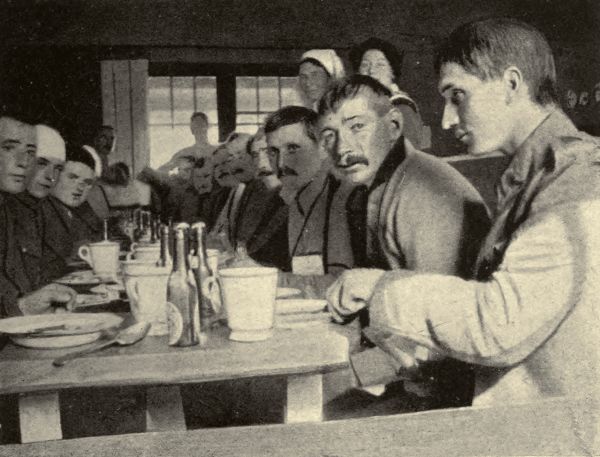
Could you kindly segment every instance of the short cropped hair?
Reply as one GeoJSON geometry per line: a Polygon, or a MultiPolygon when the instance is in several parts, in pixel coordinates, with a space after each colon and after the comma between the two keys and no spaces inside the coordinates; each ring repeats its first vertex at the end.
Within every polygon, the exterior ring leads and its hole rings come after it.
{"type": "Polygon", "coordinates": [[[520,70],[531,92],[532,100],[543,106],[557,102],[556,73],[555,64],[551,49],[543,34],[530,25],[511,18],[494,18],[470,22],[455,29],[439,48],[435,60],[435,70],[438,75],[443,64],[455,63],[463,67],[465,71],[483,80],[499,78],[508,67],[514,65],[520,70]]]}
{"type": "MultiPolygon", "coordinates": [[[[384,101],[386,113],[391,107],[389,100],[391,95],[391,91],[378,81],[370,76],[356,74],[346,79],[337,82],[324,94],[319,103],[318,109],[319,117],[329,112],[336,112],[342,102],[354,98],[361,90],[368,89],[374,94],[386,100],[384,101]]],[[[379,114],[384,114],[382,109],[375,107],[379,114]]]]}
{"type": "Polygon", "coordinates": [[[304,125],[307,136],[313,141],[317,141],[315,132],[318,116],[316,112],[308,108],[300,106],[286,106],[271,114],[266,120],[264,128],[265,134],[271,133],[285,126],[300,123],[304,125]]]}
{"type": "Polygon", "coordinates": [[[208,125],[208,120],[207,115],[203,112],[199,112],[199,111],[193,113],[190,118],[190,121],[192,121],[197,118],[201,118],[204,122],[204,123],[208,125]]]}

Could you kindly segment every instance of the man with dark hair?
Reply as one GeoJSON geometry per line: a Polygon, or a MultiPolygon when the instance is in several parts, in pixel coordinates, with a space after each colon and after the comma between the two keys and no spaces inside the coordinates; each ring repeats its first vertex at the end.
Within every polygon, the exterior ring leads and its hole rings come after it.
{"type": "Polygon", "coordinates": [[[269,148],[279,159],[282,188],[280,195],[289,206],[288,237],[288,244],[293,273],[308,276],[320,276],[352,267],[352,259],[347,228],[343,212],[347,191],[339,189],[339,183],[330,173],[330,163],[327,159],[326,152],[319,148],[315,133],[317,114],[308,108],[296,106],[287,106],[274,113],[266,120],[265,131],[269,148]]]}
{"type": "Polygon", "coordinates": [[[103,226],[102,221],[94,212],[86,200],[90,190],[99,176],[99,168],[93,156],[85,147],[71,145],[67,147],[65,165],[55,185],[47,202],[42,208],[42,212],[44,223],[44,239],[42,261],[42,275],[45,281],[49,282],[64,275],[68,272],[68,262],[76,257],[76,252],[83,243],[101,240],[103,235],[103,226]]]}
{"type": "MultiPolygon", "coordinates": [[[[597,230],[600,207],[600,146],[596,139],[579,132],[556,104],[556,74],[551,50],[545,38],[531,26],[511,19],[490,19],[470,23],[456,29],[441,46],[436,62],[439,78],[438,88],[445,101],[442,123],[476,156],[499,150],[513,159],[499,182],[496,216],[477,259],[473,279],[450,275],[402,270],[390,272],[378,270],[351,272],[332,287],[328,297],[335,318],[341,320],[368,306],[372,327],[383,329],[390,345],[408,354],[410,345],[419,345],[439,355],[476,364],[475,405],[533,401],[546,397],[597,392],[600,361],[597,346],[600,334],[597,318],[600,246],[597,230]]],[[[400,364],[415,364],[415,360],[404,357],[400,364]]]]}
{"type": "MultiPolygon", "coordinates": [[[[335,86],[325,94],[320,103],[320,133],[321,143],[332,159],[335,172],[344,179],[359,185],[349,199],[348,207],[355,262],[356,266],[368,269],[425,271],[459,275],[466,278],[470,275],[479,243],[488,228],[487,212],[479,194],[460,173],[444,162],[417,150],[403,136],[403,118],[401,112],[390,102],[388,89],[371,77],[357,75],[335,86]]],[[[426,407],[461,406],[470,403],[469,368],[452,363],[437,366],[430,376],[435,380],[428,386],[432,399],[428,404],[409,405],[409,409],[426,407]]],[[[364,287],[372,287],[378,270],[364,270],[351,271],[353,279],[364,287]]],[[[402,386],[392,383],[385,395],[396,397],[402,386]]],[[[368,323],[368,316],[362,316],[363,323],[368,323]]]]}
{"type": "Polygon", "coordinates": [[[247,183],[241,197],[232,236],[237,246],[244,245],[250,257],[261,264],[268,266],[274,266],[287,272],[290,268],[289,261],[287,239],[287,221],[288,207],[279,195],[281,184],[278,178],[278,169],[274,154],[269,152],[264,131],[261,130],[249,140],[246,150],[246,157],[253,166],[255,178],[247,183]]]}
{"type": "Polygon", "coordinates": [[[33,126],[19,120],[14,115],[0,115],[0,317],[48,312],[54,309],[54,304],[70,302],[74,297],[74,291],[66,287],[53,284],[37,289],[42,284],[40,277],[39,253],[41,249],[36,240],[31,240],[24,236],[21,218],[21,203],[15,198],[16,194],[24,191],[35,160],[36,150],[36,134],[33,126]]]}

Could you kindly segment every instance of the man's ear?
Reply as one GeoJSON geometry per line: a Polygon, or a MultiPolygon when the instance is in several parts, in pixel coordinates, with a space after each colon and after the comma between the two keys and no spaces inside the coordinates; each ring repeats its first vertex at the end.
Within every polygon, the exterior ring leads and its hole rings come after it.
{"type": "Polygon", "coordinates": [[[516,66],[510,66],[504,71],[503,78],[506,94],[506,98],[508,104],[519,94],[528,91],[521,72],[516,66]]]}
{"type": "Polygon", "coordinates": [[[403,131],[404,122],[402,112],[395,107],[392,107],[389,111],[386,116],[388,121],[390,134],[391,139],[395,142],[402,135],[403,131]]]}

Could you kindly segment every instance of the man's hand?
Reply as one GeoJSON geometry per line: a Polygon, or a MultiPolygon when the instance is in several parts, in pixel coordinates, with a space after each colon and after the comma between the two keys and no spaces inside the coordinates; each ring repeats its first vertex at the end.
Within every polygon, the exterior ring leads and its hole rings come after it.
{"type": "Polygon", "coordinates": [[[367,306],[370,299],[373,294],[375,286],[385,271],[374,269],[354,269],[344,272],[329,288],[326,295],[328,303],[328,308],[334,319],[339,322],[344,322],[349,317],[354,315],[359,311],[367,306]]]}
{"type": "Polygon", "coordinates": [[[56,305],[60,305],[71,311],[76,299],[76,292],[72,289],[63,285],[57,284],[50,284],[22,297],[18,301],[18,306],[24,315],[50,313],[56,310],[56,305]]]}

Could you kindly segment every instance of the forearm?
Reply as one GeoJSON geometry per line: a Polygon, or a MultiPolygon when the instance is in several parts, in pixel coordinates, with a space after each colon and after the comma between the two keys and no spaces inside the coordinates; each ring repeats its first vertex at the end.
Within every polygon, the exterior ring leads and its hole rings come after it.
{"type": "Polygon", "coordinates": [[[456,277],[431,274],[420,274],[409,276],[400,272],[388,272],[382,277],[370,302],[371,324],[382,327],[451,356],[469,362],[494,366],[504,366],[516,363],[529,355],[553,332],[577,300],[581,292],[575,273],[581,269],[567,236],[558,224],[548,224],[520,236],[510,246],[498,271],[487,282],[467,281],[456,277]]]}
{"type": "Polygon", "coordinates": [[[326,292],[330,285],[334,283],[338,275],[331,274],[323,275],[311,275],[309,276],[293,274],[294,273],[279,272],[279,286],[297,288],[302,291],[304,298],[325,299],[326,295],[326,292]]]}

